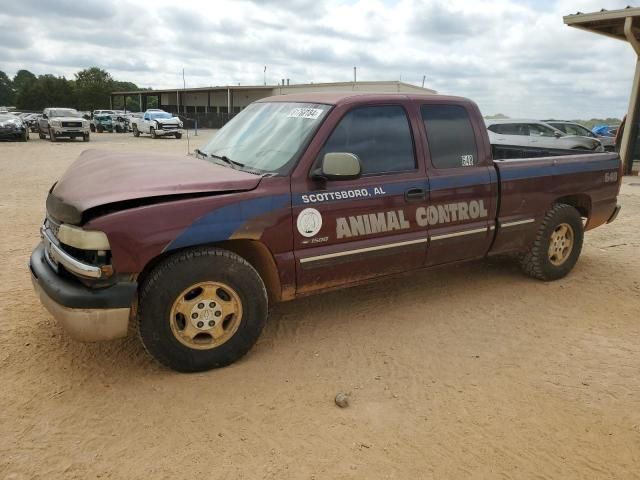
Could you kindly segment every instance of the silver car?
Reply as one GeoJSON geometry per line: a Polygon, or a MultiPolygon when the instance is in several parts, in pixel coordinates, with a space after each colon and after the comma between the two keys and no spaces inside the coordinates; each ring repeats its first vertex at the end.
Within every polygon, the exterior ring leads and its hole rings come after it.
{"type": "Polygon", "coordinates": [[[598,139],[602,144],[606,152],[607,151],[615,151],[615,136],[607,137],[609,136],[598,136],[586,127],[575,122],[554,120],[549,120],[544,122],[568,135],[575,135],[598,139]]]}
{"type": "Polygon", "coordinates": [[[537,148],[586,150],[598,152],[604,152],[604,147],[598,139],[566,134],[560,130],[544,122],[524,119],[497,119],[493,120],[485,120],[489,135],[491,145],[505,145],[537,148]]]}

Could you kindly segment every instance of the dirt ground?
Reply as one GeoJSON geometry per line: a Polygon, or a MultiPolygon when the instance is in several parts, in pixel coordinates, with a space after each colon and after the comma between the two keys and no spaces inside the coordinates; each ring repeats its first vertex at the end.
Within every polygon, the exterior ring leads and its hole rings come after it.
{"type": "MultiPolygon", "coordinates": [[[[453,267],[277,305],[257,346],[238,364],[208,373],[185,375],[162,369],[148,357],[136,336],[104,344],[80,344],[68,338],[33,295],[26,261],[37,242],[47,190],[84,148],[186,152],[186,138],[155,140],[115,134],[93,134],[91,144],[32,140],[27,144],[0,142],[0,479],[106,478],[119,479],[179,478],[270,479],[404,479],[442,478],[569,479],[640,478],[640,178],[626,178],[620,199],[623,209],[617,222],[587,234],[583,254],[574,272],[560,282],[544,283],[528,279],[510,261],[499,259],[453,267]],[[333,403],[337,392],[350,394],[350,407],[341,410],[333,403]]],[[[191,139],[192,148],[205,142],[209,132],[191,139]]]]}

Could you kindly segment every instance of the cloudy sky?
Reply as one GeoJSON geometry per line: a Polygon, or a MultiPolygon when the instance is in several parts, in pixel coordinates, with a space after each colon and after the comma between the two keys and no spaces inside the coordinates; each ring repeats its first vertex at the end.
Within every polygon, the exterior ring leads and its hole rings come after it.
{"type": "Polygon", "coordinates": [[[484,114],[504,113],[510,116],[582,118],[620,116],[626,111],[635,59],[629,44],[564,26],[562,16],[570,13],[622,8],[631,0],[489,0],[485,1],[437,0],[238,0],[223,1],[155,0],[151,2],[122,0],[8,0],[0,7],[0,69],[11,75],[23,67],[37,74],[52,73],[72,78],[77,70],[95,65],[109,70],[116,79],[131,81],[143,87],[167,88],[182,85],[182,68],[186,70],[187,86],[242,84],[262,84],[265,64],[268,84],[290,77],[292,83],[352,80],[353,66],[358,66],[358,80],[398,80],[419,85],[426,74],[426,85],[442,93],[466,96],[478,102],[484,114]]]}

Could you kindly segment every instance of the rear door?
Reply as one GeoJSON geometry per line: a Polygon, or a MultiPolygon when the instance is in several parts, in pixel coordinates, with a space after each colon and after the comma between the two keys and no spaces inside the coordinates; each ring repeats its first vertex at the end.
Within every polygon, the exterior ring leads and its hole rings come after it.
{"type": "Polygon", "coordinates": [[[479,111],[472,103],[453,104],[449,101],[443,102],[434,101],[421,105],[420,111],[427,143],[427,163],[430,192],[430,201],[424,215],[429,228],[429,241],[426,265],[435,265],[484,256],[490,248],[495,228],[497,193],[497,175],[492,164],[490,148],[479,111]]]}
{"type": "Polygon", "coordinates": [[[303,176],[292,176],[294,244],[298,293],[302,293],[360,281],[369,278],[421,267],[425,260],[427,238],[426,227],[418,225],[415,220],[416,209],[426,206],[428,188],[424,163],[418,160],[423,150],[414,137],[416,120],[411,121],[408,114],[411,104],[400,101],[396,104],[357,105],[332,111],[327,121],[337,122],[335,128],[327,134],[311,168],[307,168],[303,176]],[[345,152],[357,155],[362,163],[362,176],[355,180],[329,181],[323,184],[311,179],[311,171],[318,166],[321,158],[330,152],[345,152]]]}

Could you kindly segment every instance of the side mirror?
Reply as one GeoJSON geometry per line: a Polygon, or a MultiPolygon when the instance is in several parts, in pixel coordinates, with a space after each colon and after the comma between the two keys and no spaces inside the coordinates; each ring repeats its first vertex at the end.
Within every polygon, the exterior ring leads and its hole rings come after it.
{"type": "Polygon", "coordinates": [[[356,154],[344,152],[325,153],[320,167],[314,174],[315,177],[320,177],[327,180],[350,180],[360,178],[362,171],[361,162],[356,154]]]}
{"type": "Polygon", "coordinates": [[[43,119],[47,119],[48,117],[48,115],[47,114],[43,114],[42,117],[43,119]]]}
{"type": "Polygon", "coordinates": [[[559,138],[561,138],[563,135],[559,132],[554,132],[554,137],[559,138]]]}

